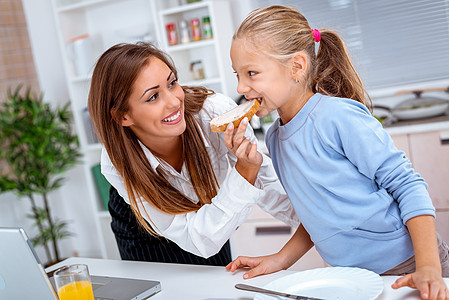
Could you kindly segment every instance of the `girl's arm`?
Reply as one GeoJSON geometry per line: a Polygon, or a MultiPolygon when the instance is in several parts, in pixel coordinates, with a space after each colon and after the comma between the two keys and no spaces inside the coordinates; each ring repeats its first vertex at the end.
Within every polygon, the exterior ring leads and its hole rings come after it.
{"type": "Polygon", "coordinates": [[[412,239],[415,255],[416,271],[400,278],[391,286],[395,289],[405,286],[408,286],[419,290],[423,299],[437,299],[438,295],[445,295],[449,300],[449,292],[444,281],[441,276],[441,263],[440,263],[434,217],[429,215],[422,215],[409,219],[406,223],[412,239]]]}
{"type": "Polygon", "coordinates": [[[225,267],[229,271],[233,272],[239,268],[249,267],[251,269],[242,276],[245,280],[259,275],[268,274],[287,269],[291,266],[312,248],[314,245],[303,225],[301,224],[291,238],[278,253],[272,255],[257,257],[252,257],[240,256],[225,267]]]}

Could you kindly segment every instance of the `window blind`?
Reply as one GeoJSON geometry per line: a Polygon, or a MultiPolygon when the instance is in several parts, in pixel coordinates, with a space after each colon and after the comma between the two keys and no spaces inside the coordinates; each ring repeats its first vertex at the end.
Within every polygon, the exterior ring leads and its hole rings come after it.
{"type": "Polygon", "coordinates": [[[281,1],[259,0],[252,0],[252,9],[275,4],[295,6],[308,20],[312,28],[324,28],[336,31],[344,40],[348,48],[353,62],[367,89],[374,89],[449,78],[449,0],[302,0],[298,1],[288,0],[281,1]]]}

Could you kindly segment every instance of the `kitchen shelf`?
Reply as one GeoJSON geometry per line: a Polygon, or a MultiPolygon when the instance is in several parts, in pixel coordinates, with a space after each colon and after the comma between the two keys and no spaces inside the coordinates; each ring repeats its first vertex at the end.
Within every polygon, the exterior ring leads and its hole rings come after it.
{"type": "Polygon", "coordinates": [[[168,46],[167,50],[170,52],[174,52],[181,51],[189,50],[197,48],[202,47],[213,45],[216,43],[213,38],[209,40],[203,40],[192,42],[191,42],[184,44],[180,44],[172,46],[168,46]]]}
{"type": "Polygon", "coordinates": [[[90,144],[86,146],[86,150],[89,151],[101,151],[102,147],[102,144],[98,143],[94,143],[96,144],[90,144]]]}
{"type": "Polygon", "coordinates": [[[203,8],[207,8],[208,5],[206,1],[204,2],[199,2],[188,4],[183,5],[175,7],[162,10],[161,10],[160,14],[164,16],[170,16],[168,15],[178,14],[190,11],[197,10],[203,8]]]}
{"type": "Polygon", "coordinates": [[[203,86],[207,85],[220,84],[221,80],[221,78],[217,77],[215,78],[209,78],[198,80],[188,81],[179,83],[182,85],[193,86],[203,86]]]}
{"type": "Polygon", "coordinates": [[[92,77],[92,74],[90,74],[86,76],[79,76],[73,77],[69,80],[73,83],[82,83],[88,81],[90,81],[92,77]]]}
{"type": "Polygon", "coordinates": [[[100,218],[110,218],[110,216],[109,211],[105,210],[101,210],[97,212],[97,216],[100,218]]]}
{"type": "Polygon", "coordinates": [[[96,6],[107,4],[109,4],[116,1],[121,1],[119,0],[92,0],[90,1],[84,1],[72,4],[62,6],[57,8],[57,12],[60,13],[65,13],[72,12],[80,10],[89,9],[96,6]]]}

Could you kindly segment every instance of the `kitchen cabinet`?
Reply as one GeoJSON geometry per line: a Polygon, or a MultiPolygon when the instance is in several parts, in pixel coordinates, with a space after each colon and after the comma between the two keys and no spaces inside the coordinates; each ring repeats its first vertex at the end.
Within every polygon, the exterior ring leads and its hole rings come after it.
{"type": "Polygon", "coordinates": [[[436,210],[437,217],[436,220],[437,230],[445,241],[449,241],[449,143],[449,127],[448,129],[434,130],[419,132],[415,132],[396,134],[391,135],[394,142],[397,148],[405,152],[412,163],[412,167],[422,176],[429,186],[428,190],[436,210]]]}
{"type": "MultiPolygon", "coordinates": [[[[234,260],[238,256],[259,256],[277,253],[288,241],[294,233],[296,229],[289,226],[273,217],[256,206],[246,222],[241,225],[233,235],[231,239],[231,251],[234,260]]],[[[316,250],[314,246],[299,260],[288,269],[291,270],[297,270],[297,271],[328,266],[316,250]]]]}
{"type": "Polygon", "coordinates": [[[53,12],[59,40],[59,44],[64,64],[65,73],[76,130],[79,138],[83,157],[82,161],[85,183],[83,188],[87,191],[87,196],[80,199],[86,210],[86,218],[92,216],[95,220],[95,228],[90,228],[99,235],[100,257],[113,259],[120,258],[113,233],[110,228],[111,219],[96,185],[92,169],[100,162],[101,147],[93,133],[87,110],[87,102],[92,73],[95,62],[102,53],[114,44],[125,42],[147,41],[153,43],[171,55],[179,72],[179,82],[183,85],[203,85],[216,91],[230,95],[235,94],[236,80],[231,67],[229,52],[233,30],[229,1],[204,1],[191,4],[179,5],[178,1],[166,0],[52,0],[53,12]],[[202,19],[209,16],[212,38],[183,44],[173,45],[168,44],[165,26],[168,23],[197,18],[202,19]],[[191,62],[202,62],[205,77],[198,80],[190,70],[191,62]]]}

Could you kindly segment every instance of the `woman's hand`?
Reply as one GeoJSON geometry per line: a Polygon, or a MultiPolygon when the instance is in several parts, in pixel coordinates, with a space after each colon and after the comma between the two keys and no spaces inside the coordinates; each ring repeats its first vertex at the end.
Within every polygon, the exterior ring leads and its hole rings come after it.
{"type": "Polygon", "coordinates": [[[417,268],[416,272],[404,276],[398,279],[393,283],[392,288],[395,289],[406,286],[420,290],[421,299],[442,300],[449,300],[449,291],[441,275],[441,271],[440,269],[427,266],[422,266],[424,267],[417,268]]]}
{"type": "Polygon", "coordinates": [[[283,259],[279,255],[279,253],[271,255],[258,257],[252,257],[240,256],[226,266],[226,270],[233,272],[240,268],[250,267],[250,270],[243,275],[243,278],[246,279],[252,278],[261,275],[273,273],[285,269],[283,259]]]}
{"type": "Polygon", "coordinates": [[[251,142],[249,138],[244,136],[248,123],[248,119],[245,117],[242,121],[237,129],[235,129],[231,121],[228,126],[225,132],[223,141],[228,150],[237,157],[236,169],[246,180],[252,184],[254,184],[261,165],[263,161],[263,157],[257,150],[257,142],[255,141],[251,142]]]}

